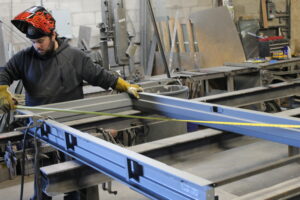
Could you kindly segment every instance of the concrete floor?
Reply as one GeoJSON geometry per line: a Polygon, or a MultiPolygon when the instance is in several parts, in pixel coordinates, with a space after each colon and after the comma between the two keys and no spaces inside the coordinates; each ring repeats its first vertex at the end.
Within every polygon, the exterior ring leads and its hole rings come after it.
{"type": "MultiPolygon", "coordinates": [[[[287,146],[271,142],[259,140],[248,137],[243,137],[231,140],[224,145],[229,149],[224,149],[215,144],[195,149],[189,152],[184,152],[160,158],[160,161],[164,162],[176,168],[184,170],[190,173],[207,179],[213,181],[219,180],[221,178],[227,177],[246,170],[286,157],[288,153],[288,149],[287,146]]],[[[220,189],[234,195],[239,196],[282,182],[300,175],[300,167],[298,163],[295,163],[254,176],[229,184],[220,187],[220,189]]],[[[117,195],[112,195],[100,189],[99,195],[101,200],[123,200],[127,199],[144,200],[148,199],[125,186],[114,181],[111,189],[119,191],[117,195]]],[[[11,181],[0,183],[0,195],[1,199],[19,199],[20,186],[15,184],[19,184],[18,180],[11,181]]],[[[25,185],[25,190],[24,199],[29,199],[33,192],[32,192],[33,185],[29,177],[25,185]]],[[[224,200],[232,199],[232,197],[226,197],[226,195],[221,195],[219,199],[224,200]]],[[[55,200],[59,200],[63,199],[62,195],[52,198],[55,200]]]]}
{"type": "MultiPolygon", "coordinates": [[[[21,183],[20,177],[18,177],[13,180],[11,180],[0,183],[0,199],[3,200],[15,200],[20,199],[20,181],[21,183]]],[[[23,198],[25,200],[29,200],[30,198],[33,194],[33,176],[26,176],[25,179],[24,189],[23,198]]],[[[54,197],[53,200],[62,200],[63,198],[61,194],[60,196],[54,197]]]]}
{"type": "MultiPolygon", "coordinates": [[[[173,167],[178,168],[207,179],[211,181],[216,181],[233,175],[243,171],[253,169],[259,166],[275,161],[288,156],[288,146],[276,143],[264,141],[258,141],[258,142],[216,153],[207,157],[196,155],[198,154],[190,155],[185,161],[173,165],[173,167]]],[[[233,194],[239,196],[280,183],[293,178],[300,176],[300,165],[297,163],[291,164],[263,173],[228,184],[219,188],[233,194]]]]}

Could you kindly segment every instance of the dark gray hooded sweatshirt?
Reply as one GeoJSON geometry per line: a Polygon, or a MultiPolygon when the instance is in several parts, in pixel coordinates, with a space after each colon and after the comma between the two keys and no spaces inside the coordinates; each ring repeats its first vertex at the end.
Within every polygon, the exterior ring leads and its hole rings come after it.
{"type": "Polygon", "coordinates": [[[58,39],[59,46],[57,50],[48,56],[40,56],[32,46],[19,52],[11,58],[7,64],[0,69],[0,85],[10,85],[15,80],[22,80],[26,91],[26,105],[33,106],[59,102],[73,100],[83,98],[83,80],[94,86],[99,86],[105,89],[110,87],[115,88],[117,77],[113,75],[100,66],[93,63],[91,59],[83,52],[76,48],[69,46],[66,40],[62,39],[58,39]]]}

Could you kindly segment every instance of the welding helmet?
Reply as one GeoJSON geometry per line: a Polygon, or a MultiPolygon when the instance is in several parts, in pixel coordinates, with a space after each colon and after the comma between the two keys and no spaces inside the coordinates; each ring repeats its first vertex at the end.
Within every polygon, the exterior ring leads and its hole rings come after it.
{"type": "Polygon", "coordinates": [[[29,38],[32,39],[36,39],[45,36],[50,36],[53,32],[55,28],[55,20],[53,17],[44,7],[40,6],[34,6],[22,12],[18,15],[12,20],[11,19],[12,24],[22,32],[29,38]]]}

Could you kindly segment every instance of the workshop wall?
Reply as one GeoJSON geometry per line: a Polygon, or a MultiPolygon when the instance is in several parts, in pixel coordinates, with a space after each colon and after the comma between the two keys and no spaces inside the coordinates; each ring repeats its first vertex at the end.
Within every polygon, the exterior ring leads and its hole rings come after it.
{"type": "MultiPolygon", "coordinates": [[[[91,46],[95,44],[99,41],[99,30],[96,28],[97,24],[101,22],[101,0],[91,0],[87,1],[83,0],[43,0],[43,6],[49,10],[66,10],[70,11],[73,37],[72,44],[76,45],[77,43],[76,39],[78,36],[79,30],[79,26],[82,25],[88,26],[92,28],[91,46]]],[[[5,28],[5,37],[8,43],[11,43],[16,51],[17,51],[31,44],[27,39],[14,28],[10,22],[12,18],[25,9],[35,5],[40,5],[41,1],[37,0],[28,0],[24,1],[20,0],[0,0],[0,20],[3,21],[5,28]],[[13,31],[9,30],[13,28],[13,31]]],[[[187,1],[177,0],[164,0],[163,7],[161,0],[153,0],[153,6],[157,17],[168,16],[175,16],[177,9],[180,17],[187,17],[191,13],[202,9],[211,8],[213,0],[191,0],[187,1]]],[[[139,39],[139,29],[140,11],[139,13],[140,0],[131,0],[129,1],[124,1],[128,16],[132,22],[136,33],[137,39],[139,39]]],[[[128,31],[132,31],[131,27],[128,31]]]]}
{"type": "Polygon", "coordinates": [[[182,18],[185,17],[189,17],[191,13],[201,10],[214,7],[213,6],[213,1],[209,0],[202,1],[200,0],[187,0],[189,1],[183,0],[165,0],[163,5],[160,0],[154,0],[152,4],[155,11],[156,16],[166,16],[175,17],[177,11],[178,13],[178,17],[182,18]]]}
{"type": "MultiPolygon", "coordinates": [[[[291,37],[291,29],[288,15],[290,15],[290,12],[287,4],[288,0],[272,0],[275,6],[276,13],[276,17],[270,20],[266,21],[269,29],[270,28],[273,30],[278,30],[279,32],[275,34],[280,34],[287,38],[291,37]],[[270,27],[274,27],[273,29],[270,27]]],[[[233,5],[234,3],[234,16],[235,22],[238,22],[240,20],[259,20],[260,24],[261,24],[261,28],[266,28],[264,27],[263,26],[263,19],[261,13],[261,0],[254,0],[250,1],[244,0],[234,0],[233,5]]]]}
{"type": "MultiPolygon", "coordinates": [[[[212,7],[214,1],[210,0],[190,0],[186,1],[182,0],[151,0],[152,5],[153,9],[157,22],[163,20],[167,17],[175,17],[178,12],[178,18],[189,18],[190,14],[194,12],[212,7]]],[[[134,31],[135,31],[136,41],[140,41],[140,0],[131,0],[129,1],[125,1],[125,5],[129,19],[126,20],[132,20],[134,31]]],[[[139,62],[140,57],[139,55],[139,51],[136,52],[135,61],[139,62]]],[[[128,31],[132,31],[130,27],[128,27],[128,31]]]]}
{"type": "MultiPolygon", "coordinates": [[[[234,12],[235,20],[236,22],[239,18],[250,19],[260,19],[261,17],[261,8],[260,10],[261,4],[261,0],[250,0],[252,1],[244,0],[233,0],[234,12]]],[[[276,7],[276,10],[279,11],[286,12],[286,4],[287,0],[273,0],[274,3],[276,7]]],[[[274,20],[269,21],[269,25],[272,26],[280,25],[286,23],[283,21],[279,21],[278,19],[274,19],[274,20]]]]}
{"type": "MultiPolygon", "coordinates": [[[[50,10],[61,9],[69,11],[71,16],[72,31],[74,40],[72,44],[76,44],[76,37],[78,37],[79,30],[79,26],[82,25],[90,26],[92,29],[92,34],[91,45],[95,44],[99,41],[98,37],[99,31],[96,27],[97,24],[101,22],[101,0],[44,0],[43,3],[46,8],[50,10]]],[[[177,10],[178,12],[178,17],[188,17],[191,13],[208,8],[213,7],[218,0],[153,0],[152,3],[156,17],[163,17],[167,16],[171,17],[175,17],[177,10]]],[[[7,28],[12,28],[16,30],[11,24],[10,21],[16,14],[33,5],[39,5],[41,1],[39,0],[28,0],[24,1],[20,0],[0,0],[0,20],[4,22],[6,27],[5,36],[7,41],[15,47],[16,51],[24,47],[24,45],[30,45],[19,32],[15,31],[13,33],[7,28]]],[[[233,0],[235,16],[235,21],[241,17],[255,18],[260,19],[260,0],[254,0],[250,1],[244,0],[233,0]]],[[[133,0],[127,1],[125,0],[125,6],[128,12],[127,13],[133,24],[136,34],[138,40],[139,38],[139,23],[140,17],[139,8],[140,0],[133,0]]],[[[285,4],[286,0],[273,0],[276,5],[277,10],[285,11],[285,4]]],[[[274,23],[279,23],[278,21],[274,20],[274,23]]]]}
{"type": "MultiPolygon", "coordinates": [[[[72,28],[73,38],[78,37],[79,29],[79,25],[84,25],[92,27],[92,36],[98,35],[98,30],[96,26],[101,20],[101,11],[100,13],[101,0],[91,0],[87,1],[83,0],[44,0],[43,3],[44,7],[49,10],[66,10],[70,13],[72,28]]],[[[23,35],[21,34],[11,25],[10,20],[19,13],[25,9],[30,7],[34,5],[40,5],[40,1],[36,0],[28,0],[24,1],[20,0],[0,0],[0,20],[3,21],[5,27],[5,34],[6,40],[14,46],[16,51],[31,43],[27,42],[26,44],[26,38],[22,37],[23,35]],[[13,29],[15,31],[9,31],[9,29],[13,29]]],[[[73,43],[76,44],[76,41],[73,43]]]]}

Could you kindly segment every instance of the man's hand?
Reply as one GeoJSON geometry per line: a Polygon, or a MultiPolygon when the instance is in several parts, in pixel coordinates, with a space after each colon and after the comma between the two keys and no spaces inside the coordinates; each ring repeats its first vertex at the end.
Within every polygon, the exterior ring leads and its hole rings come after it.
{"type": "Polygon", "coordinates": [[[2,112],[6,112],[4,113],[11,111],[9,110],[14,109],[17,107],[15,106],[17,103],[15,99],[14,100],[11,94],[8,90],[9,86],[7,85],[0,85],[0,110],[2,110],[2,112]]]}
{"type": "Polygon", "coordinates": [[[128,93],[138,99],[139,97],[140,99],[138,92],[142,92],[143,90],[143,88],[139,87],[141,86],[135,84],[131,84],[127,82],[121,78],[119,77],[117,81],[117,83],[115,89],[121,92],[123,92],[123,91],[128,93]]]}
{"type": "Polygon", "coordinates": [[[127,92],[128,93],[134,96],[135,98],[139,99],[140,97],[138,92],[143,92],[143,88],[138,85],[134,84],[130,84],[130,87],[128,87],[127,92]]]}

